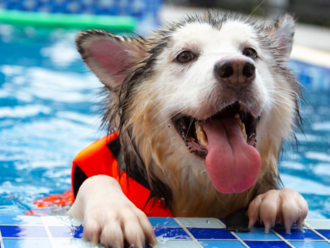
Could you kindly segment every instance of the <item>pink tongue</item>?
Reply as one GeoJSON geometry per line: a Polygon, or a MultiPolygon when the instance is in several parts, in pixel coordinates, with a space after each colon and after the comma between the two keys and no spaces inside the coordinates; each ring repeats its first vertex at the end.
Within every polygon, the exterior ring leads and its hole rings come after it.
{"type": "Polygon", "coordinates": [[[242,192],[250,188],[256,180],[258,176],[261,164],[261,159],[259,153],[255,148],[247,144],[245,140],[238,124],[234,118],[225,118],[224,119],[216,120],[212,119],[205,122],[203,128],[207,136],[208,142],[208,154],[206,157],[206,165],[212,182],[214,186],[219,192],[226,193],[235,193],[242,192]]]}

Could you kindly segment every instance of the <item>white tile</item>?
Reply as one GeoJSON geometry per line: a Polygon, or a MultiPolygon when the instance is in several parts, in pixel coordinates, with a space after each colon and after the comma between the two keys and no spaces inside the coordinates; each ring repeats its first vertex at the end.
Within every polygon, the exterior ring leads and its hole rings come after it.
{"type": "Polygon", "coordinates": [[[80,239],[53,239],[54,248],[102,248],[104,247],[99,244],[97,246],[93,246],[93,244],[84,240],[80,239]]]}
{"type": "Polygon", "coordinates": [[[204,228],[225,228],[225,227],[218,219],[214,218],[177,218],[183,225],[187,227],[204,228]]]}
{"type": "Polygon", "coordinates": [[[155,248],[198,248],[200,247],[196,242],[192,241],[176,241],[172,240],[174,241],[167,241],[163,243],[159,243],[155,248]]]}
{"type": "Polygon", "coordinates": [[[312,228],[317,229],[330,229],[330,219],[306,219],[304,222],[312,228]]]}

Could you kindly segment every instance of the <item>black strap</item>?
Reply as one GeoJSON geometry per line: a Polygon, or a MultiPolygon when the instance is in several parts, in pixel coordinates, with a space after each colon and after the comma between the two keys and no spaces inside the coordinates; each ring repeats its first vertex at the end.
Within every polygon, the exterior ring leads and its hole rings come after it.
{"type": "Polygon", "coordinates": [[[119,138],[117,138],[111,141],[112,142],[107,143],[107,147],[109,148],[111,152],[114,156],[117,161],[119,161],[120,158],[119,158],[121,151],[121,146],[119,138]]]}
{"type": "Polygon", "coordinates": [[[77,195],[79,189],[82,184],[87,178],[86,174],[82,171],[80,167],[76,164],[74,169],[73,182],[73,187],[74,195],[75,199],[77,195]]]}
{"type": "MultiPolygon", "coordinates": [[[[149,183],[139,170],[131,171],[128,174],[124,167],[119,165],[120,168],[127,173],[129,177],[130,177],[137,182],[149,190],[151,190],[149,183]]],[[[114,156],[117,161],[121,161],[120,157],[121,153],[121,146],[119,138],[116,138],[107,144],[107,146],[110,150],[114,156]]]]}

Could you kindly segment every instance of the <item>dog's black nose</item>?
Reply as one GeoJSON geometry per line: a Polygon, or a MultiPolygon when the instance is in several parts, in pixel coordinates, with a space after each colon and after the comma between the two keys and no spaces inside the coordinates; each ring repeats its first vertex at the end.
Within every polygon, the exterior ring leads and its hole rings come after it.
{"type": "Polygon", "coordinates": [[[216,77],[220,82],[224,82],[227,85],[236,89],[239,89],[249,84],[254,80],[255,76],[255,67],[252,61],[248,59],[241,56],[234,56],[232,57],[227,57],[221,60],[216,64],[214,68],[214,72],[216,77]]]}

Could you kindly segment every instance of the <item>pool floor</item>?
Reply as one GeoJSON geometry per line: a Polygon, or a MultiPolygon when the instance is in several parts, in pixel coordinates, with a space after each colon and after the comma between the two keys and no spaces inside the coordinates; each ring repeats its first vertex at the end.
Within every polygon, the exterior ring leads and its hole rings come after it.
{"type": "MultiPolygon", "coordinates": [[[[259,225],[247,233],[231,232],[226,231],[224,222],[220,219],[210,218],[178,218],[150,217],[149,219],[154,229],[158,243],[158,248],[199,248],[203,247],[208,248],[242,248],[246,247],[257,248],[263,247],[272,248],[283,248],[287,247],[308,248],[323,248],[330,247],[330,220],[316,220],[310,219],[306,220],[303,230],[299,230],[295,225],[291,230],[291,234],[286,234],[284,228],[280,226],[272,229],[269,233],[264,233],[264,228],[259,225]]],[[[82,240],[83,226],[79,221],[73,220],[68,217],[58,216],[0,216],[0,248],[31,248],[40,247],[44,248],[89,247],[94,247],[91,243],[82,240]]]]}

